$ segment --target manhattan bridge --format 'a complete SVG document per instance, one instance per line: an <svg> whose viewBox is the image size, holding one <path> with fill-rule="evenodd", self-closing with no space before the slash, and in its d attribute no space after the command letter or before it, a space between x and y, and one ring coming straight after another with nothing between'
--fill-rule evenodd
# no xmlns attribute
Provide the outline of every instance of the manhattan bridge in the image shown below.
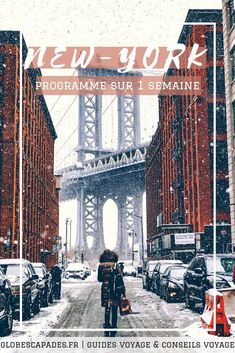
<svg viewBox="0 0 235 353"><path fill-rule="evenodd" d="M143 239L143 195L145 191L145 157L148 144L141 144L140 99L139 95L117 95L118 142L115 150L103 148L102 143L102 95L90 95L79 96L78 132L77 161L68 166L56 170L62 177L62 186L60 196L60 202L76 199L77 205L77 224L75 249L79 254L83 253L86 260L97 260L99 255L105 248L103 225L103 208L106 201L112 199L116 204L118 211L118 221L117 238L115 250L119 255L120 259L131 259L132 250L127 237L133 235L134 242L139 244L139 257L144 256ZM108 75L118 76L117 72L109 69L85 69L84 76ZM88 247L88 237L92 238L92 246Z"/></svg>

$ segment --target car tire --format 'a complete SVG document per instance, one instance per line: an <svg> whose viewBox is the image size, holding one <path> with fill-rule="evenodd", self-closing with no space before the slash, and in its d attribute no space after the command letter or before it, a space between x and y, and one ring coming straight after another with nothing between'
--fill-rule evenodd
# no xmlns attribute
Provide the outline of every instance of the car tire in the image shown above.
<svg viewBox="0 0 235 353"><path fill-rule="evenodd" d="M40 296L39 294L33 305L33 312L34 314L38 314L40 311Z"/></svg>
<svg viewBox="0 0 235 353"><path fill-rule="evenodd" d="M49 296L49 303L52 304L53 302L53 296L52 289Z"/></svg>
<svg viewBox="0 0 235 353"><path fill-rule="evenodd" d="M165 297L166 302L169 303L171 302L171 296L170 298L169 294L167 290Z"/></svg>
<svg viewBox="0 0 235 353"><path fill-rule="evenodd" d="M41 296L41 301L42 307L48 307L49 303L49 299L48 290L46 290L46 291L42 297Z"/></svg>
<svg viewBox="0 0 235 353"><path fill-rule="evenodd" d="M193 301L191 300L190 299L189 292L187 289L185 296L185 305L187 309L195 310L193 309L195 309L195 305Z"/></svg>
<svg viewBox="0 0 235 353"><path fill-rule="evenodd" d="M1 325L0 328L0 336L9 336L11 334L13 325L13 313L12 308L10 304L8 304L7 315L5 319ZM6 304L7 302L5 295L4 296L5 301L6 299Z"/></svg>
<svg viewBox="0 0 235 353"><path fill-rule="evenodd" d="M200 293L202 294L201 297L201 308L200 306L198 310L199 312L201 315L204 311L205 305L205 292L204 294Z"/></svg>
<svg viewBox="0 0 235 353"><path fill-rule="evenodd" d="M32 315L32 308L31 299L30 295L28 295L26 304L25 305L23 309L23 319L24 321L29 320L31 319Z"/></svg>

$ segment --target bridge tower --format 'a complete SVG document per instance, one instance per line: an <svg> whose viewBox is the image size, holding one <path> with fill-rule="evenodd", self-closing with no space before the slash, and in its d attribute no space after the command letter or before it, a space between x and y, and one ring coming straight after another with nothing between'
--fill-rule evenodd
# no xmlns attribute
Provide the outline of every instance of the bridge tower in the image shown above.
<svg viewBox="0 0 235 353"><path fill-rule="evenodd" d="M97 261L99 254L103 251L105 247L103 231L103 208L104 204L111 194L118 208L118 233L116 249L121 259L131 259L131 249L128 243L128 237L135 231L135 241L141 243L141 225L138 216L142 214L142 203L143 191L137 189L135 194L130 194L126 188L115 192L115 195L111 192L104 191L102 187L97 187L97 190L90 192L86 187L85 182L80 182L76 192L77 196L77 227L76 248L78 253L83 253L84 259ZM103 156L109 152L103 148L102 141L102 96L96 95L79 96L79 116L78 143L77 152L78 164L82 166L86 160L87 154L91 154L96 158ZM140 145L140 104L138 95L134 96L127 95L123 96L118 95L117 99L118 127L118 150L123 151ZM81 69L78 74L81 76L117 76L117 71L105 69ZM88 242L89 236L92 245L89 249Z"/></svg>

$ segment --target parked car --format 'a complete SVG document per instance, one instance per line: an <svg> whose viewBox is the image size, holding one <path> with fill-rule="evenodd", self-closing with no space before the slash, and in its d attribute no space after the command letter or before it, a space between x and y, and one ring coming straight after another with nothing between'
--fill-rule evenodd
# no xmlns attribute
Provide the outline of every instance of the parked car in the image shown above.
<svg viewBox="0 0 235 353"><path fill-rule="evenodd" d="M12 295L12 291L10 282L7 278L2 272L0 269L0 336L8 336L12 332L13 322L12 299L13 301Z"/></svg>
<svg viewBox="0 0 235 353"><path fill-rule="evenodd" d="M32 263L36 273L39 277L38 287L40 291L40 302L42 307L48 307L48 304L53 302L52 287L51 275L47 270L45 264L41 263Z"/></svg>
<svg viewBox="0 0 235 353"><path fill-rule="evenodd" d="M88 263L84 263L85 270L86 276L90 276L91 274L91 269L89 264Z"/></svg>
<svg viewBox="0 0 235 353"><path fill-rule="evenodd" d="M184 276L184 283L185 303L187 308L194 309L197 305L204 309L205 301L205 293L208 289L213 288L214 274L215 269L216 279L216 289L224 288L228 288L233 286L232 279L232 275L233 267L235 263L235 254L216 254L216 268L214 269L214 256L209 254L205 255L201 255L201 254L192 259Z"/></svg>
<svg viewBox="0 0 235 353"><path fill-rule="evenodd" d="M34 269L31 262L26 260L22 260L22 299L23 313L22 311L23 320L29 320L33 314L37 314L40 310L40 292L38 288L38 284L39 278ZM12 291L12 306L14 315L19 312L20 308L20 267L21 259L0 259L0 268L4 274L8 277L11 283Z"/></svg>
<svg viewBox="0 0 235 353"><path fill-rule="evenodd" d="M143 267L143 266L139 264L138 266L137 264L137 275L138 277L142 277Z"/></svg>
<svg viewBox="0 0 235 353"><path fill-rule="evenodd" d="M168 302L175 300L179 300L180 301L184 300L184 295L183 278L185 271L186 273L187 268L186 266L182 266L172 265L167 267L163 273L163 274L160 281L160 285L159 289L160 297L162 297Z"/></svg>
<svg viewBox="0 0 235 353"><path fill-rule="evenodd" d="M151 288L153 292L155 292L158 296L160 293L159 291L160 287L160 282L165 269L171 265L181 265L183 264L182 261L178 260L159 260L155 267L153 271L152 280L152 284Z"/></svg>
<svg viewBox="0 0 235 353"><path fill-rule="evenodd" d="M123 273L124 276L131 276L136 277L136 269L133 265L129 264L125 264L124 266Z"/></svg>
<svg viewBox="0 0 235 353"><path fill-rule="evenodd" d="M159 261L153 260L155 261L148 261L143 268L142 279L143 288L147 290L150 290L152 286L152 279L153 271L156 265Z"/></svg>
<svg viewBox="0 0 235 353"><path fill-rule="evenodd" d="M83 280L87 277L84 264L76 262L74 263L70 263L66 269L65 272L65 276L67 279L72 278L79 278Z"/></svg>

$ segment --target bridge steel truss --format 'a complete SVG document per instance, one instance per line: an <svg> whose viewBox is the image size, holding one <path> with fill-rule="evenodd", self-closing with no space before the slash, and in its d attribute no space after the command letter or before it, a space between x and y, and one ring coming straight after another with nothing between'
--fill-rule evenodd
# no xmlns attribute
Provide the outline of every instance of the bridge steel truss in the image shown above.
<svg viewBox="0 0 235 353"><path fill-rule="evenodd" d="M142 215L142 201L145 188L144 181L144 164L146 148L137 149L140 144L140 129L139 96L118 96L118 151L112 154L102 147L102 96L95 95L79 96L79 119L78 144L77 151L79 168L68 168L63 171L63 184L66 191L62 192L62 197L67 199L77 197L77 229L76 248L78 253L82 253L87 260L96 260L105 247L103 228L103 208L106 201L111 198L116 203L118 210L118 228L116 250L122 259L131 259L131 233L135 232L133 239L141 245L141 221L135 215ZM79 75L89 76L104 75L117 75L117 71L102 69L79 70ZM94 159L86 161L87 153L93 153ZM66 173L70 175L66 180ZM129 170L126 174L124 170Z"/></svg>

